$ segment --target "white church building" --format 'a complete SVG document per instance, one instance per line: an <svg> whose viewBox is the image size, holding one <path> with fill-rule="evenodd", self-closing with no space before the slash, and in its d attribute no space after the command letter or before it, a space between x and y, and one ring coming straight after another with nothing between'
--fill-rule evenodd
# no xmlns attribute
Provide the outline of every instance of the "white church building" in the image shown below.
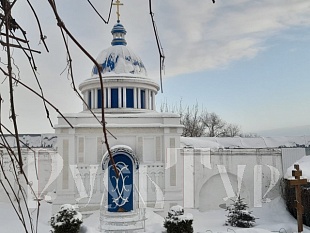
<svg viewBox="0 0 310 233"><path fill-rule="evenodd" d="M164 213L172 206L177 204L189 208L196 208L202 211L223 208L238 194L252 207L259 207L266 201L280 195L280 181L289 166L303 156L309 154L310 137L246 138L181 138L183 127L180 123L179 115L171 113L157 112L155 106L156 95L159 90L159 85L147 76L146 69L141 59L127 46L125 27L118 21L112 28L112 46L99 53L97 60L102 70L93 67L90 77L80 84L79 88L85 102L82 112L65 114L66 119L73 125L73 129L59 116L54 135L21 135L20 140L33 149L23 148L23 156L26 165L25 170L31 173L35 167L39 169L39 182L32 182L40 197L52 193L53 212L57 212L62 204L75 204L85 216L96 210L100 210L100 222L102 232L122 231L127 232L144 228L145 207L152 207L156 211ZM105 145L102 126L88 109L88 106L101 120L101 108L105 109L105 123L108 130L108 142L111 148L112 162ZM15 137L6 136L12 147L16 144ZM101 72L104 89L100 85L99 72ZM33 166L36 162L41 166ZM6 153L3 148L2 155Z"/></svg>
<svg viewBox="0 0 310 233"><path fill-rule="evenodd" d="M102 218L107 221L113 216L112 221L116 221L115 216L119 215L143 220L143 209L148 206L163 208L165 203L180 203L183 199L182 181L177 178L178 166L167 169L167 148L178 148L180 144L180 136L183 128L177 114L157 112L155 108L155 98L160 86L147 76L146 69L141 59L128 47L125 39L126 31L123 25L118 21L114 26L112 30L113 39L110 47L102 51L97 58L97 62L101 65L102 70L98 71L96 66L92 69L91 77L80 84L79 88L89 108L101 119L101 108L105 108L105 115L106 125L109 134L108 141L119 176L117 177L104 142L102 126L85 105L81 113L65 114L66 119L72 124L74 128L70 128L63 118L58 118L58 123L55 127L55 133L57 137L57 149L63 160L63 169L57 180L57 197L53 203L56 211L63 203L78 204L81 210L92 210L102 208ZM102 92L98 72L103 76L103 83L104 88ZM101 101L104 94L104 102Z"/></svg>

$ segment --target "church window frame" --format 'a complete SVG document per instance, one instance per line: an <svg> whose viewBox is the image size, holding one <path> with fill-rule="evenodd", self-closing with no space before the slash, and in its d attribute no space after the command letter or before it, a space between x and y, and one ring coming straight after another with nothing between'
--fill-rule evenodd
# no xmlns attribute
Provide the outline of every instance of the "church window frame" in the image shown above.
<svg viewBox="0 0 310 233"><path fill-rule="evenodd" d="M126 88L126 107L129 108L134 108L134 88Z"/></svg>
<svg viewBox="0 0 310 233"><path fill-rule="evenodd" d="M118 92L118 88L111 88L111 108L116 108L120 107L118 105L118 97L119 99Z"/></svg>
<svg viewBox="0 0 310 233"><path fill-rule="evenodd" d="M146 109L146 90L145 89L141 89L140 92L140 103L141 109Z"/></svg>
<svg viewBox="0 0 310 233"><path fill-rule="evenodd" d="M101 89L97 89L97 98L98 96L97 100L98 99L97 103L97 107L98 109L102 108L102 93Z"/></svg>
<svg viewBox="0 0 310 233"><path fill-rule="evenodd" d="M92 108L92 93L90 89L88 92L88 107L91 108Z"/></svg>

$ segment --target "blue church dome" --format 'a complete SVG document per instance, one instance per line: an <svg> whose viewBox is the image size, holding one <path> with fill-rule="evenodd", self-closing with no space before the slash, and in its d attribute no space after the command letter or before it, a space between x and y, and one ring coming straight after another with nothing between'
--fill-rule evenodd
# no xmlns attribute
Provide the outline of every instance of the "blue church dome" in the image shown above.
<svg viewBox="0 0 310 233"><path fill-rule="evenodd" d="M123 25L118 21L114 26L111 32L113 36L113 39L111 43L112 46L107 49L103 50L98 56L96 60L101 66L101 73L105 76L113 76L117 75L130 76L146 77L147 73L146 69L142 61L131 49L127 47L127 43L125 39L126 31ZM98 70L96 66L94 66L92 71L92 75L98 75Z"/></svg>

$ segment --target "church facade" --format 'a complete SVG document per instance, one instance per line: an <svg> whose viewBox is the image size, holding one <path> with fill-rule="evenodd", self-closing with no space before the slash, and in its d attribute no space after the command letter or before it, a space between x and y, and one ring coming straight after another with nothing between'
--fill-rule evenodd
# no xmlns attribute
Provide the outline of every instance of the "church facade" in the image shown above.
<svg viewBox="0 0 310 233"><path fill-rule="evenodd" d="M63 161L63 168L57 180L57 197L53 203L55 211L64 203L77 204L81 210L86 211L101 208L102 218L107 219L115 214L127 216L131 213L130 218L135 218L139 213L142 220L143 218L139 211L147 206L162 208L169 202L177 203L182 202L182 184L178 179L176 166L167 169L166 164L167 148L178 148L180 144L180 137L183 127L177 114L167 113L160 113L155 110L155 96L159 89L158 84L148 77L142 60L128 47L125 39L126 31L123 25L118 21L114 26L112 30L113 39L110 47L100 53L96 61L102 66L99 72L96 66L92 70L91 77L81 83L79 87L85 102L83 111L75 114L65 114L66 119L75 127L71 129L62 118L58 118L58 123L55 127L58 151ZM108 131L108 142L111 148L111 154L114 160L111 160L104 141L102 125L89 111L88 106L100 120L101 118L101 108L105 109L105 118ZM104 90L102 91L98 72L102 73Z"/></svg>

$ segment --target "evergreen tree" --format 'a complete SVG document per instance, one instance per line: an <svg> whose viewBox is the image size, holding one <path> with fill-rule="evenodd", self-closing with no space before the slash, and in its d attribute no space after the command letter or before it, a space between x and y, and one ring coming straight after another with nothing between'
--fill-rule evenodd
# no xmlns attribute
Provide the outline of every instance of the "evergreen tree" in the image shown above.
<svg viewBox="0 0 310 233"><path fill-rule="evenodd" d="M192 225L193 219L193 218L192 214L188 214L184 215L184 210L182 206L176 205L178 206L175 206L171 207L167 217L166 217L164 222L164 226L167 230L167 233L177 233L175 232L182 233L194 233Z"/></svg>
<svg viewBox="0 0 310 233"><path fill-rule="evenodd" d="M79 232L80 226L82 223L82 214L75 210L75 209L72 205L68 204L66 204L61 206L60 211L53 216L51 218L51 225L54 230L53 232L56 233L75 233Z"/></svg>
<svg viewBox="0 0 310 233"><path fill-rule="evenodd" d="M256 217L251 214L252 212L247 210L248 206L239 195L232 205L228 206L226 210L229 212L227 216L228 218L225 224L226 225L231 225L229 226L248 228L252 227L254 226Z"/></svg>

